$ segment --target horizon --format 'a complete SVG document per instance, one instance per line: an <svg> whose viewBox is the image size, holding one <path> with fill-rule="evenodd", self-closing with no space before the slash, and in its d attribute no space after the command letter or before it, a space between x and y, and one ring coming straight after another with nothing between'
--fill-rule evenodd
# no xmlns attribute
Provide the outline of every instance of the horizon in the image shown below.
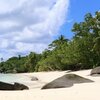
<svg viewBox="0 0 100 100"><path fill-rule="evenodd" d="M41 0L29 0L31 1L25 0L9 0L9 2L6 0L1 0L0 3L1 8L0 9L0 41L1 39L0 46L0 58L8 59L9 58L13 56L23 55L27 55L31 52L35 52L40 53L45 49L46 49L51 42L52 41L62 34L63 35L67 38L70 39L72 38L74 34L71 31L72 27L75 22L80 22L84 20L84 17L86 13L90 13L94 15L96 11L99 11L100 9L100 4L98 0L86 1L87 0L82 1L78 0L49 0L47 1L45 0L41 2Z"/></svg>

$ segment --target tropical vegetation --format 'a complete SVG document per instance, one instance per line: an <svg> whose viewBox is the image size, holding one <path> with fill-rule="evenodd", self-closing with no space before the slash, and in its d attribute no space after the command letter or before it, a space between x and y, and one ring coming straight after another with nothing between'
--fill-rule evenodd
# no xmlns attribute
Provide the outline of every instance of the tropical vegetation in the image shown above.
<svg viewBox="0 0 100 100"><path fill-rule="evenodd" d="M26 56L22 57L20 56L22 55L18 55L18 57L12 57L7 60L8 61L3 61L3 58L1 58L0 68L0 72L3 73L15 73L28 72L41 71L45 71L64 70L74 70L89 69L95 67L100 66L100 12L98 11L94 14L96 15L92 15L91 13L86 14L84 17L84 18L83 22L78 23L74 23L72 30L72 31L74 34L73 38L69 40L65 38L66 37L62 35L57 38L59 39L55 39L51 44L49 44L47 49L45 50L40 54L38 54L34 52L30 52L30 54Z"/></svg>

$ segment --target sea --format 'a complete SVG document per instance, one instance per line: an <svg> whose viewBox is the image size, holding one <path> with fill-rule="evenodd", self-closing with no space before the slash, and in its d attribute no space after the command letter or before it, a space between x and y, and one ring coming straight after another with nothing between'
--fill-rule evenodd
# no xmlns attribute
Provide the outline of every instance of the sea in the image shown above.
<svg viewBox="0 0 100 100"><path fill-rule="evenodd" d="M21 82L26 82L30 80L30 78L28 76L15 74L0 74L0 81L8 83Z"/></svg>

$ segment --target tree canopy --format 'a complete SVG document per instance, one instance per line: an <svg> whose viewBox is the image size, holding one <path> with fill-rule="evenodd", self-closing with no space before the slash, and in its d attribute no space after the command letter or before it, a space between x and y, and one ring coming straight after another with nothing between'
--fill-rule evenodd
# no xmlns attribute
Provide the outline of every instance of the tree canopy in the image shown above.
<svg viewBox="0 0 100 100"><path fill-rule="evenodd" d="M47 49L45 50L40 54L38 54L34 52L30 52L30 54L24 57L21 57L21 55L18 55L18 57L12 57L10 58L6 61L5 62L3 58L1 58L0 68L0 72L7 73L16 73L25 72L44 71L63 70L77 70L93 68L93 67L100 66L100 13L99 11L94 14L93 16L91 13L86 14L84 17L84 18L83 22L77 23L77 22L73 25L72 30L72 31L74 34L73 38L70 40L69 40L62 35L60 36L49 44Z"/></svg>

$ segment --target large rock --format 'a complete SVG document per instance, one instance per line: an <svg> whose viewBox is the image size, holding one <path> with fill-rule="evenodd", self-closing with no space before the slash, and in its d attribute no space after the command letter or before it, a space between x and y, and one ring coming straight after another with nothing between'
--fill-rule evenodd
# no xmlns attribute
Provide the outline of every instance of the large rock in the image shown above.
<svg viewBox="0 0 100 100"><path fill-rule="evenodd" d="M74 85L72 84L79 83L84 83L93 82L93 81L82 77L75 74L67 74L63 76L59 78L58 78L51 82L43 86L42 89L46 89L57 88L61 88L70 87Z"/></svg>
<svg viewBox="0 0 100 100"><path fill-rule="evenodd" d="M14 85L12 84L1 82L0 83L0 90L14 90Z"/></svg>
<svg viewBox="0 0 100 100"><path fill-rule="evenodd" d="M11 84L3 82L0 82L0 90L19 90L30 89L28 87L22 84L18 83Z"/></svg>
<svg viewBox="0 0 100 100"><path fill-rule="evenodd" d="M100 67L95 67L97 68L92 69L90 75L98 75L96 74L100 75Z"/></svg>
<svg viewBox="0 0 100 100"><path fill-rule="evenodd" d="M18 83L14 83L14 90L28 90L29 89L26 85Z"/></svg>

